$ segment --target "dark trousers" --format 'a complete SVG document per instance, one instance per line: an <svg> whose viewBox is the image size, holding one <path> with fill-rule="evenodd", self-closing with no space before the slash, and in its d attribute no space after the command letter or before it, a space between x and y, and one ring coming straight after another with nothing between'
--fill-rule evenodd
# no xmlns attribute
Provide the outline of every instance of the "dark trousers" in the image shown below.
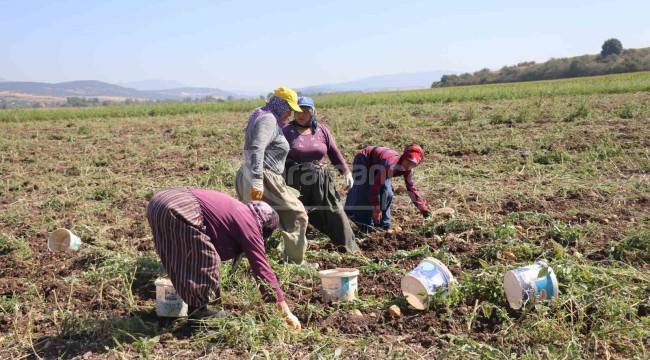
<svg viewBox="0 0 650 360"><path fill-rule="evenodd" d="M334 175L324 167L314 164L287 164L285 172L286 184L296 189L301 193L299 199L303 204L308 214L309 223L322 233L328 236L340 252L355 252L360 251L350 224L341 204L340 196L336 190Z"/></svg>
<svg viewBox="0 0 650 360"><path fill-rule="evenodd" d="M380 187L377 200L380 205L382 214L381 221L377 224L373 219L373 212L370 193L372 184L375 180L366 164L366 160L365 156L358 154L355 158L353 164L353 171L354 185L348 193L345 204L345 212L356 225L364 231L369 232L378 227L385 230L390 228L391 222L390 208L394 194L392 187L391 180L387 179Z"/></svg>

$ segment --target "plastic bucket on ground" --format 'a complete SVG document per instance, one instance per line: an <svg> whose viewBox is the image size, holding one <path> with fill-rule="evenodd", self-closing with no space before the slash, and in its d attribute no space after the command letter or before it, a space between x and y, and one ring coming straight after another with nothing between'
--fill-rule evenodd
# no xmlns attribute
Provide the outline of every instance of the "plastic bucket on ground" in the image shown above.
<svg viewBox="0 0 650 360"><path fill-rule="evenodd" d="M65 229L58 229L51 233L48 239L48 249L53 252L72 251L78 251L81 244L80 238L69 230Z"/></svg>
<svg viewBox="0 0 650 360"><path fill-rule="evenodd" d="M188 306L176 292L170 280L168 279L159 278L154 283L156 286L156 312L159 317L186 317L188 314Z"/></svg>
<svg viewBox="0 0 650 360"><path fill-rule="evenodd" d="M545 261L538 261L535 264L511 270L506 273L504 277L504 285L506 296L510 306L514 309L520 309L525 303L534 298L538 298L544 300L549 300L557 297L559 292L557 279L553 269L549 267ZM539 278L540 272L544 267L548 267L548 273Z"/></svg>
<svg viewBox="0 0 650 360"><path fill-rule="evenodd" d="M323 300L327 302L346 301L354 300L358 298L358 280L359 270L352 268L338 268L319 271L319 276L321 279L322 286Z"/></svg>
<svg viewBox="0 0 650 360"><path fill-rule="evenodd" d="M434 258L430 257L425 259L414 269L402 278L401 283L401 289L408 302L416 309L423 310L427 307L432 295L439 292L443 295L448 294L451 290L452 283L455 281L450 271L442 262Z"/></svg>

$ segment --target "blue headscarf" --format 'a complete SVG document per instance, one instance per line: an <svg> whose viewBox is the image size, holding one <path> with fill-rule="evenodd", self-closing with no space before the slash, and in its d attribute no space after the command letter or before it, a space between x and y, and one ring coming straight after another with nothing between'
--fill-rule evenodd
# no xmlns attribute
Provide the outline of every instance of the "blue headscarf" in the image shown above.
<svg viewBox="0 0 650 360"><path fill-rule="evenodd" d="M314 101L309 97L299 97L297 103L298 101L298 106L305 107L309 107L309 112L311 116L309 124L306 126L299 125L297 121L294 120L289 123L298 128L311 128L312 135L315 133L318 126L317 119L317 111L315 107Z"/></svg>

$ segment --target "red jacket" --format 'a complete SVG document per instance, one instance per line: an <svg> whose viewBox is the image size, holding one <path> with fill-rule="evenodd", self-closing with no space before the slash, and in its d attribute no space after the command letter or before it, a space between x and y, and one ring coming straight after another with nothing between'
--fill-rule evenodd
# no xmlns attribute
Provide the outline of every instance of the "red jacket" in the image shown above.
<svg viewBox="0 0 650 360"><path fill-rule="evenodd" d="M379 208L378 197L380 187L384 184L386 180L398 176L403 176L407 191L413 203L418 209L422 213L428 210L428 208L416 189L412 170L406 171L402 170L401 165L398 165L401 154L389 148L383 147L375 147L371 146L360 150L359 153L365 156L366 160L366 165L369 169L369 173L371 184L370 197L371 195L371 205L375 208Z"/></svg>

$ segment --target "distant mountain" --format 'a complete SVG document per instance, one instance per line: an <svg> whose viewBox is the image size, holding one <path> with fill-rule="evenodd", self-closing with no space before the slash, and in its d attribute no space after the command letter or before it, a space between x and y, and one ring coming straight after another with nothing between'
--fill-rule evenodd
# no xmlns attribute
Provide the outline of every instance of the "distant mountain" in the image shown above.
<svg viewBox="0 0 650 360"><path fill-rule="evenodd" d="M194 99L198 99L210 96L217 98L226 99L230 96L234 98L245 98L245 96L215 88L201 88L183 87L179 88L155 91L142 91L126 87L93 80L87 80L85 81L77 81L58 83L22 82L0 82L0 91L6 91L20 93L64 97L109 97L132 98L155 100L181 100L189 97Z"/></svg>
<svg viewBox="0 0 650 360"><path fill-rule="evenodd" d="M148 94L141 92L137 90L107 83L91 80L77 81L58 83L24 82L4 82L0 83L0 91L11 91L15 92L41 95L58 96L69 97L67 96L92 97L101 96L146 98Z"/></svg>
<svg viewBox="0 0 650 360"><path fill-rule="evenodd" d="M187 86L179 81L169 80L162 80L150 79L152 80L133 81L135 82L119 83L118 85L142 91L152 91L165 90L177 88L182 88Z"/></svg>
<svg viewBox="0 0 650 360"><path fill-rule="evenodd" d="M152 100L182 100L187 98L200 99L210 96L219 99L242 99L256 96L228 91L216 88L190 87L183 86L180 82L169 80L148 80L127 83L131 86L122 86L94 80L85 80L57 83L29 82L0 81L0 91L44 96L61 97L105 97L130 98ZM304 94L311 94L358 91L372 91L429 88L432 82L440 80L441 75L455 72L446 71L440 71L405 73L370 77L354 81L305 87L296 89Z"/></svg>
<svg viewBox="0 0 650 360"><path fill-rule="evenodd" d="M438 81L442 75L459 72L444 70L436 70L438 71L405 73L375 76L365 78L353 81L340 83L317 85L296 89L302 93L309 94L340 92L361 91L395 90L406 89L429 88L433 81Z"/></svg>
<svg viewBox="0 0 650 360"><path fill-rule="evenodd" d="M207 96L211 96L217 98L227 99L228 97L237 98L246 98L246 96L223 90L215 88L186 87L185 87L177 88L164 90L160 90L156 92L164 96L183 98L191 97L196 99L203 98Z"/></svg>
<svg viewBox="0 0 650 360"><path fill-rule="evenodd" d="M0 77L0 82L5 82L9 80L2 78L1 79Z"/></svg>

